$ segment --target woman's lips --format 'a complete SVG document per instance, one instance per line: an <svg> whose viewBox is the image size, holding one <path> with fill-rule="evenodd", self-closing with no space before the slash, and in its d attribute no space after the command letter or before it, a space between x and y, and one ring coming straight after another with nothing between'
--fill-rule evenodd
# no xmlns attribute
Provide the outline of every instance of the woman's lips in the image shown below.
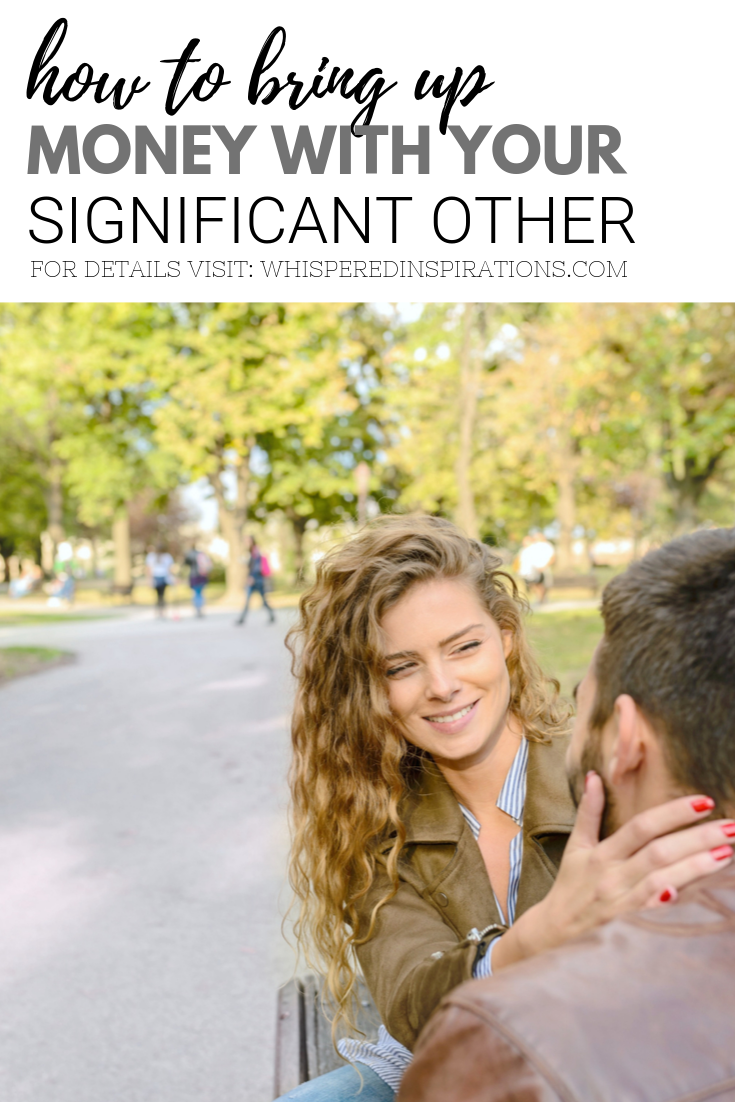
<svg viewBox="0 0 735 1102"><path fill-rule="evenodd" d="M424 720L435 730L445 734L456 733L464 729L472 720L476 711L479 700L457 709L453 712L443 716L423 716Z"/></svg>

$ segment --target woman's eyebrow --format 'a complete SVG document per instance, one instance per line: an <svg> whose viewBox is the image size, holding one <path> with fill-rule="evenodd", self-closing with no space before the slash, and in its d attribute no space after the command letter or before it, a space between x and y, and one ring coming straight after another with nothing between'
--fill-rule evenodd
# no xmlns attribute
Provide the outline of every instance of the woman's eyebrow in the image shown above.
<svg viewBox="0 0 735 1102"><path fill-rule="evenodd" d="M417 652L410 651L394 652L393 654L384 656L384 662L391 662L400 659L418 657Z"/></svg>
<svg viewBox="0 0 735 1102"><path fill-rule="evenodd" d="M484 627L482 624L476 623L478 624L472 624L464 628L441 641L438 646L442 647L446 646L460 638L464 635L473 630Z"/></svg>
<svg viewBox="0 0 735 1102"><path fill-rule="evenodd" d="M471 624L439 642L439 647L447 646L471 631L483 627L483 624ZM404 651L385 656L384 661L389 662L394 661L398 659L418 657L418 653L414 651Z"/></svg>

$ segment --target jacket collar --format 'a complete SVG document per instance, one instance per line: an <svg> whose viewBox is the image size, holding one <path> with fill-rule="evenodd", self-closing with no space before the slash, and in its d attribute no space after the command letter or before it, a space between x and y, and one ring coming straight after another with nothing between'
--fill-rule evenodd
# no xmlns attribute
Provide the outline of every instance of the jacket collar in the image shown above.
<svg viewBox="0 0 735 1102"><path fill-rule="evenodd" d="M569 834L574 822L574 808L570 797L564 762L568 738L557 735L548 743L529 742L526 801L524 810L523 833L531 836L558 833ZM418 790L407 797L403 810L407 844L434 843L457 843L467 825L453 791L432 759L427 757Z"/></svg>
<svg viewBox="0 0 735 1102"><path fill-rule="evenodd" d="M569 834L573 828L576 812L571 796L567 777L565 759L569 736L555 736L549 744L530 742L527 778L527 790L523 828L524 833L532 836L556 833Z"/></svg>
<svg viewBox="0 0 735 1102"><path fill-rule="evenodd" d="M407 797L403 812L407 844L424 843L458 843L466 824L456 797L438 767L431 758L426 758L418 790Z"/></svg>

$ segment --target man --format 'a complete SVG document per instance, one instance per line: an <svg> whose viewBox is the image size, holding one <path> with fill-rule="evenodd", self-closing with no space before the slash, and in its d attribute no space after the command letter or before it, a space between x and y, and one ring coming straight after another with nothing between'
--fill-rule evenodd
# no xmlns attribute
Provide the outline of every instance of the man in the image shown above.
<svg viewBox="0 0 735 1102"><path fill-rule="evenodd" d="M589 770L600 775L607 799L602 831L610 837L636 814L678 795L707 792L712 798L721 843L712 847L711 858L723 867L677 894L674 886L660 890L661 906L616 920L598 930L484 980L462 985L445 999L418 1041L415 1060L403 1082L398 1102L714 1102L735 1102L735 868L732 863L735 803L735 530L698 531L649 554L607 585L601 606L606 631L577 694L578 710L567 760L571 788L578 802Z"/></svg>

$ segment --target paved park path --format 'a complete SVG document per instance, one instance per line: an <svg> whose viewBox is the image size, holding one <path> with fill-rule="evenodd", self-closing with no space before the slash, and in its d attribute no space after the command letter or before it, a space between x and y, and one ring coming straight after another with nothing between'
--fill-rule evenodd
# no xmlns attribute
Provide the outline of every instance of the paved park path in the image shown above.
<svg viewBox="0 0 735 1102"><path fill-rule="evenodd" d="M272 1099L276 987L291 976L295 958L279 932L285 903L287 727L290 691L283 637L288 612L271 628L258 608L245 628L233 628L234 614L214 613L205 619L156 622L148 612L121 618L0 629L0 645L45 644L75 650L78 662L0 687L0 1099L4 1102L267 1102Z"/></svg>

